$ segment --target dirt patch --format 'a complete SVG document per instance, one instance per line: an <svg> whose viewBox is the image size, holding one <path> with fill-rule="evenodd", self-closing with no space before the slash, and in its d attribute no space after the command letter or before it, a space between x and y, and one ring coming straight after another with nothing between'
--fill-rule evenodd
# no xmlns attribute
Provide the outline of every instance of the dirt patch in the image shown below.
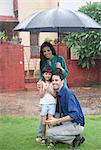
<svg viewBox="0 0 101 150"><path fill-rule="evenodd" d="M12 115L25 116L29 116L38 115L38 111L39 97L38 91L32 88L31 89L31 90L24 91L9 93L0 93L0 115ZM101 88L93 87L74 87L76 88L71 88L77 96L83 108L84 112L86 115L91 114L95 115L97 114L101 114Z"/></svg>

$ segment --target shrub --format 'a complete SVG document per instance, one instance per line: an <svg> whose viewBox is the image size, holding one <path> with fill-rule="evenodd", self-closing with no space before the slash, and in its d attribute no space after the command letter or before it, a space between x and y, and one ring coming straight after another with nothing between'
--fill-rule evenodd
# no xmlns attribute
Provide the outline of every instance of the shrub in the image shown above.
<svg viewBox="0 0 101 150"><path fill-rule="evenodd" d="M95 60L96 58L101 56L101 32L97 32L93 31L92 32L78 33L80 32L76 33L70 33L70 34L65 36L63 39L66 43L68 47L68 48L73 47L76 52L78 55L78 64L83 68L90 68L90 67L95 65ZM91 3L86 3L88 4L84 6L79 9L79 11L80 11L86 14L92 18L97 22L100 24L101 24L100 15L101 17L101 3L93 3L89 2Z"/></svg>

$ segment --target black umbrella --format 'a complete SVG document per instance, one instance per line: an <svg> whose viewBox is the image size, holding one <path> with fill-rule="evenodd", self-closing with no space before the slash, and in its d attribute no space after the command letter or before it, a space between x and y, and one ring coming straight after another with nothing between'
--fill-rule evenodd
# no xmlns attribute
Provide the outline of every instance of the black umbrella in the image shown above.
<svg viewBox="0 0 101 150"><path fill-rule="evenodd" d="M86 15L82 13L77 11L73 11L65 9L62 9L58 7L57 9L46 10L38 12L34 12L33 14L29 16L23 21L16 26L14 30L17 31L21 31L38 32L57 32L58 34L58 41L59 39L59 33L68 32L81 32L97 30L101 30L101 26L93 20L93 19ZM58 46L58 54L59 52L59 44Z"/></svg>
<svg viewBox="0 0 101 150"><path fill-rule="evenodd" d="M65 9L57 8L58 9L46 10L38 12L34 12L33 14L29 16L23 21L16 26L14 30L19 31L39 32L55 32L59 33L68 32L82 32L96 30L100 30L101 28L101 26L96 23L93 19L86 15L82 13L77 11L73 11Z"/></svg>

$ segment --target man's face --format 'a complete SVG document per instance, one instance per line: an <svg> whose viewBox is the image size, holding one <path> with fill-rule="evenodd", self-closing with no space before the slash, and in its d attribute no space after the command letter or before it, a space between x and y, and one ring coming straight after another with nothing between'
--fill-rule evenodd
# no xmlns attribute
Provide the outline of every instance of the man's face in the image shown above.
<svg viewBox="0 0 101 150"><path fill-rule="evenodd" d="M58 75L53 75L52 78L52 85L53 83L54 90L58 91L59 89L63 84L63 79L62 81Z"/></svg>

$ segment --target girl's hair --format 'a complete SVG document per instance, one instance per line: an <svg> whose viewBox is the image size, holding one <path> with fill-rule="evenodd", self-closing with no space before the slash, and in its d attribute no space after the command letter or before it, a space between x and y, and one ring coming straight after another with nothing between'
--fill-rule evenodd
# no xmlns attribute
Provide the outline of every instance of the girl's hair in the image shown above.
<svg viewBox="0 0 101 150"><path fill-rule="evenodd" d="M52 73L52 68L50 67L46 67L42 68L42 73L43 73L47 72Z"/></svg>
<svg viewBox="0 0 101 150"><path fill-rule="evenodd" d="M43 43L40 48L40 69L43 70L41 69L45 66L43 66L43 62L47 59L44 55L43 52L43 48L45 47L49 47L52 52L52 55L56 55L56 52L52 44L51 43L46 41L46 42Z"/></svg>

